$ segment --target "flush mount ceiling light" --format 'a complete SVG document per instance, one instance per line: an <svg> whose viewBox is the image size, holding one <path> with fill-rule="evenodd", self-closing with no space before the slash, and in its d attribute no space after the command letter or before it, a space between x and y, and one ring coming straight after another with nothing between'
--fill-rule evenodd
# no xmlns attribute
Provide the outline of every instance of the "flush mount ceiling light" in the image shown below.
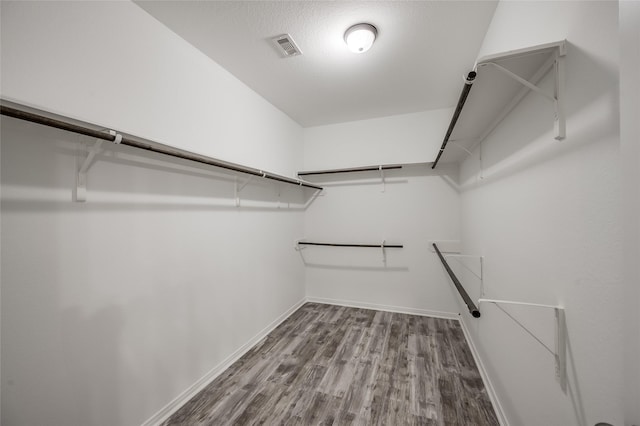
<svg viewBox="0 0 640 426"><path fill-rule="evenodd" d="M363 53L370 49L377 35L377 29L373 25L366 23L361 23L352 26L345 31L344 38L345 42L350 50L355 53Z"/></svg>

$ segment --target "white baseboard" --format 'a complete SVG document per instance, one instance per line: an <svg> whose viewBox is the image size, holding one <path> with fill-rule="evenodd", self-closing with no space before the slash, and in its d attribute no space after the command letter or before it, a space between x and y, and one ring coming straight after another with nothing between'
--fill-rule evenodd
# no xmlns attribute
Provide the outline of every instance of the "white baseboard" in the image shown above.
<svg viewBox="0 0 640 426"><path fill-rule="evenodd" d="M402 307L387 305L376 304L364 302L349 300L332 299L315 297L307 297L305 301L309 302L343 306L367 309L390 312L407 314L434 317L448 319L458 319L458 314L454 313L421 309L416 308Z"/></svg>
<svg viewBox="0 0 640 426"><path fill-rule="evenodd" d="M498 398L494 387L488 375L485 367L468 329L463 319L458 317L460 323L468 345L470 349L481 376L499 422L501 426L510 426L507 418Z"/></svg>
<svg viewBox="0 0 640 426"><path fill-rule="evenodd" d="M295 304L271 323L253 337L207 373L168 404L144 422L141 426L154 426L158 425L167 419L183 405L214 380L218 376L252 348L267 335L308 301L304 298Z"/></svg>

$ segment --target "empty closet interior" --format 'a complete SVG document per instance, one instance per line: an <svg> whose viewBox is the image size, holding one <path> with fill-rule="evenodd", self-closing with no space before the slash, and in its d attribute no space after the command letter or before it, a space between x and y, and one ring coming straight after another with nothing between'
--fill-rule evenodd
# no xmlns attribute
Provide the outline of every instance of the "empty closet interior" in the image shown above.
<svg viewBox="0 0 640 426"><path fill-rule="evenodd" d="M632 1L202 2L192 1L50 2L2 1L1 11L1 422L6 425L311 424L361 424L640 425L640 266L640 119L640 6ZM372 46L363 54L344 45L352 31L371 28Z"/></svg>

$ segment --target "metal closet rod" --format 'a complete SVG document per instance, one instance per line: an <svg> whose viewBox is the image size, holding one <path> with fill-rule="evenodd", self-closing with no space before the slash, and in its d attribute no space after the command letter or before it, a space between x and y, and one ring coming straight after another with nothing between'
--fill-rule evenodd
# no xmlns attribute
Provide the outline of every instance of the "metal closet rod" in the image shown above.
<svg viewBox="0 0 640 426"><path fill-rule="evenodd" d="M152 144L141 142L135 138L123 135L120 144L129 146L177 158L208 165L233 171L260 177L289 184L311 188L322 191L322 187L291 178L236 164L227 162L210 157L171 147L155 142ZM98 130L88 127L52 118L42 115L18 109L4 105L0 105L0 114L10 117L75 133L113 142L117 136Z"/></svg>
<svg viewBox="0 0 640 426"><path fill-rule="evenodd" d="M441 261L453 282L456 288L467 306L469 311L473 317L478 318L481 316L480 312L478 308L473 302L459 280L451 269L446 260L442 254L435 243L432 244Z"/></svg>
<svg viewBox="0 0 640 426"><path fill-rule="evenodd" d="M403 245L393 244L356 244L336 243L314 242L304 241L300 241L296 244L301 245L328 246L337 247L353 247L376 248L403 248Z"/></svg>
<svg viewBox="0 0 640 426"><path fill-rule="evenodd" d="M465 82L456 107L449 126L442 144L438 154L431 168L434 169L444 151L455 126L462 110L477 74L476 71L470 71L466 77Z"/></svg>
<svg viewBox="0 0 640 426"><path fill-rule="evenodd" d="M377 171L381 170L400 169L402 168L402 165L382 165L378 166L367 166L350 168L336 169L323 170L311 171L305 171L297 172L298 176L315 175L328 174L345 173L354 172Z"/></svg>

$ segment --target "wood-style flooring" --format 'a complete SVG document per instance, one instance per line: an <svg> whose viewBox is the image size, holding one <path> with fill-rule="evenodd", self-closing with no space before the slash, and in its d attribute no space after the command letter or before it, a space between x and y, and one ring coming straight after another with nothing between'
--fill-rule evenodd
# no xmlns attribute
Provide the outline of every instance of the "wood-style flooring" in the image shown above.
<svg viewBox="0 0 640 426"><path fill-rule="evenodd" d="M307 303L169 418L163 425L352 425L499 425L459 322L451 320L312 303Z"/></svg>

